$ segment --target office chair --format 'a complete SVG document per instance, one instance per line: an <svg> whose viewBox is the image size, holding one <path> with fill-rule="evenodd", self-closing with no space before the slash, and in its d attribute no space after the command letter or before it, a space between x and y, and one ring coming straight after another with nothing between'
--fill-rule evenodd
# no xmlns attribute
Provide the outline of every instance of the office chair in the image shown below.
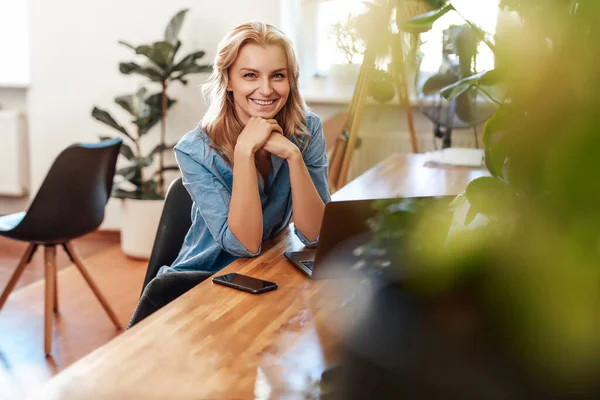
<svg viewBox="0 0 600 400"><path fill-rule="evenodd" d="M149 282L156 276L159 269L165 265L171 265L178 255L191 224L191 216L192 200L187 191L183 185L181 176L169 186L155 239L142 289L142 292Z"/></svg>
<svg viewBox="0 0 600 400"><path fill-rule="evenodd" d="M55 160L29 208L26 212L22 212L0 217L0 235L13 239L30 243L0 297L0 311L39 245L44 246L45 256L45 336L44 347L46 355L50 355L52 347L52 334L53 312L58 312L58 302L56 256L56 246L62 246L90 287L117 328L122 328L115 314L94 282L72 244L72 240L97 229L103 221L105 206L111 194L116 161L123 140L117 138L96 144L74 144L62 151Z"/></svg>

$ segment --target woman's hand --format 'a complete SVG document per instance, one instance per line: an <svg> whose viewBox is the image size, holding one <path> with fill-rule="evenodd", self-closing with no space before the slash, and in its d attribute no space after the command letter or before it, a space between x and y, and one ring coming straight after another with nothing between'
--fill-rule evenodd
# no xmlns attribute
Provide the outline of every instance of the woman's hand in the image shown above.
<svg viewBox="0 0 600 400"><path fill-rule="evenodd" d="M265 143L263 148L270 153L278 157L288 160L293 157L301 155L301 154L297 146L285 137L279 132L273 132Z"/></svg>
<svg viewBox="0 0 600 400"><path fill-rule="evenodd" d="M236 144L236 149L240 148L253 154L259 149L263 147L272 133L276 132L280 134L284 132L275 119L265 119L258 117L251 117L250 119L238 137Z"/></svg>

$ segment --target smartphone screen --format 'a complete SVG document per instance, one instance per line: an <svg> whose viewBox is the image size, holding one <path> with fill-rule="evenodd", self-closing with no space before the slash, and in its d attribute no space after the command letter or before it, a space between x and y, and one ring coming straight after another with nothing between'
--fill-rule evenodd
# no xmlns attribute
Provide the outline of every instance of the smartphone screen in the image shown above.
<svg viewBox="0 0 600 400"><path fill-rule="evenodd" d="M261 293L269 290L273 290L277 288L277 284L272 282L266 281L235 273L231 273L213 278L213 282L254 293Z"/></svg>

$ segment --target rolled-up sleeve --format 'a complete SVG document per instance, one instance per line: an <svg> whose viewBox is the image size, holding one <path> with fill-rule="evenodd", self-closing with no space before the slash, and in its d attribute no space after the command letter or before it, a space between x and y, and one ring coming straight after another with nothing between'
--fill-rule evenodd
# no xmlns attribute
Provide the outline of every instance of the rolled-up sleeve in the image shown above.
<svg viewBox="0 0 600 400"><path fill-rule="evenodd" d="M176 159L182 173L182 179L184 186L197 206L200 214L210 232L218 244L226 251L232 255L239 257L255 257L261 253L261 245L256 253L247 250L231 231L228 224L228 214L231 197L230 192L212 171L186 152L176 148L175 153Z"/></svg>
<svg viewBox="0 0 600 400"><path fill-rule="evenodd" d="M326 144L321 121L319 117L313 114L307 126L310 129L311 137L307 147L303 153L303 159L315 187L319 195L326 205L331 199L328 184L328 161L326 153ZM313 241L309 241L294 225L294 231L296 235L305 246L311 248L316 247L319 238Z"/></svg>

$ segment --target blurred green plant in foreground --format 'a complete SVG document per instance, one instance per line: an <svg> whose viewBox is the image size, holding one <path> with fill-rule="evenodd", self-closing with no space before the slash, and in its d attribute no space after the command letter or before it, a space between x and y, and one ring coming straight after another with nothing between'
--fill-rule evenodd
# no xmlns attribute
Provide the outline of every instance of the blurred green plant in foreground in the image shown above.
<svg viewBox="0 0 600 400"><path fill-rule="evenodd" d="M507 340L516 357L524 362L534 381L558 390L584 390L597 386L600 378L600 124L600 1L556 0L547 1L503 0L500 5L518 13L520 21L502 41L495 42L486 36L484 41L495 53L496 69L473 75L440 90L449 99L483 87L500 86L507 98L491 100L500 104L497 113L486 123L483 135L487 166L491 176L476 179L448 206L417 213L408 199L396 204L380 203L380 216L373 221L376 248L384 248L392 262L389 272L415 295L430 299L461 291L470 293L480 314L493 324L494 332ZM426 17L416 17L408 24L433 23L432 18L445 14L434 10Z"/></svg>

